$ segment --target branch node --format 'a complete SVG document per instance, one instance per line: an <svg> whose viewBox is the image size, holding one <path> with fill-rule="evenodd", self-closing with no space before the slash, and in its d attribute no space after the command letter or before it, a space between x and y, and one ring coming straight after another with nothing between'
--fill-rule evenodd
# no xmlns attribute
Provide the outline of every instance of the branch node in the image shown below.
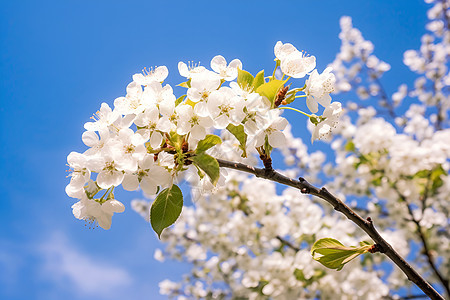
<svg viewBox="0 0 450 300"><path fill-rule="evenodd" d="M366 218L366 223L370 228L374 228L373 222L370 216Z"/></svg>
<svg viewBox="0 0 450 300"><path fill-rule="evenodd" d="M378 252L382 253L386 252L382 250L384 250L383 247L382 248L379 244L375 244L373 245L372 246L372 247L368 249L368 252L373 253L371 254Z"/></svg>
<svg viewBox="0 0 450 300"><path fill-rule="evenodd" d="M265 154L261 154L260 157L264 165L264 168L266 172L266 174L271 174L269 173L273 170L272 165L272 160L270 156L270 155Z"/></svg>
<svg viewBox="0 0 450 300"><path fill-rule="evenodd" d="M341 203L337 203L333 208L335 209L333 210L340 211L341 211Z"/></svg>
<svg viewBox="0 0 450 300"><path fill-rule="evenodd" d="M322 187L320 191L320 195L321 193L322 195L330 197L335 198L325 187Z"/></svg>

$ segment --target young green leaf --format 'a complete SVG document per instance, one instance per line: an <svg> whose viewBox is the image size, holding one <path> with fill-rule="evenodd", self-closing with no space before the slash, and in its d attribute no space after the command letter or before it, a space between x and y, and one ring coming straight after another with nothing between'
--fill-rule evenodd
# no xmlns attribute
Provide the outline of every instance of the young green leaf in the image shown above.
<svg viewBox="0 0 450 300"><path fill-rule="evenodd" d="M258 87L265 83L264 76L264 70L261 70L255 77L252 84L253 90L257 90Z"/></svg>
<svg viewBox="0 0 450 300"><path fill-rule="evenodd" d="M433 182L432 187L433 195L438 191L436 190L444 184L444 183L442 175L446 176L445 175L448 173L443 169L442 165L440 165L432 171L430 178Z"/></svg>
<svg viewBox="0 0 450 300"><path fill-rule="evenodd" d="M303 271L300 269L296 268L294 271L294 275L297 280L300 281L306 282L306 278Z"/></svg>
<svg viewBox="0 0 450 300"><path fill-rule="evenodd" d="M211 135L208 135L202 140L198 143L196 151L197 153L201 153L204 152L214 146L221 143L222 142L219 136L213 135L209 134Z"/></svg>
<svg viewBox="0 0 450 300"><path fill-rule="evenodd" d="M215 186L220 176L219 165L216 159L211 156L204 153L200 153L196 155L189 158L192 160L196 166L197 166L202 170L210 177L211 181Z"/></svg>
<svg viewBox="0 0 450 300"><path fill-rule="evenodd" d="M341 270L345 264L362 254L366 253L373 245L365 244L360 247L347 247L338 241L334 239L330 238L323 238L316 241L312 247L311 252L313 259L319 262L328 268L332 269Z"/></svg>
<svg viewBox="0 0 450 300"><path fill-rule="evenodd" d="M150 219L152 227L157 234L159 238L163 230L174 223L178 218L182 210L183 202L183 197L182 193L180 189L177 185L172 185L172 187L164 189L156 198L153 203L151 209L150 215Z"/></svg>
<svg viewBox="0 0 450 300"><path fill-rule="evenodd" d="M288 79L283 81L281 80L275 79L271 81L270 81L259 86L256 91L258 93L262 96L265 96L271 102L272 106L273 106L275 98L277 94L281 87L285 86L284 85L288 80Z"/></svg>
<svg viewBox="0 0 450 300"><path fill-rule="evenodd" d="M285 100L286 104L290 104L295 100L295 96L296 94L294 93L285 98Z"/></svg>
<svg viewBox="0 0 450 300"><path fill-rule="evenodd" d="M187 80L189 81L183 82L177 85L178 86L182 87L189 88L191 87L190 82L191 84L191 79Z"/></svg>
<svg viewBox="0 0 450 300"><path fill-rule="evenodd" d="M180 96L180 97L176 99L175 104L175 106L177 106L184 100L187 95L184 95Z"/></svg>
<svg viewBox="0 0 450 300"><path fill-rule="evenodd" d="M354 152L356 150L355 143L354 145L353 141L349 140L345 145L345 150L349 152Z"/></svg>
<svg viewBox="0 0 450 300"><path fill-rule="evenodd" d="M251 87L254 80L254 78L249 72L239 69L238 68L238 73L237 82L242 89L246 89L247 87Z"/></svg>
<svg viewBox="0 0 450 300"><path fill-rule="evenodd" d="M244 151L243 152L242 157L247 157L246 149L247 135L244 130L244 129L243 125L236 126L231 124L230 124L225 128L236 137L240 144L239 148Z"/></svg>

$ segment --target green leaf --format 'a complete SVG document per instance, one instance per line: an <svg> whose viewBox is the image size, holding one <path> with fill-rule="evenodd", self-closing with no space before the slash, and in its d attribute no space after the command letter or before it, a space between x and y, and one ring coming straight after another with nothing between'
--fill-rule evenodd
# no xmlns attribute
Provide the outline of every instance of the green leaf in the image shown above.
<svg viewBox="0 0 450 300"><path fill-rule="evenodd" d="M276 79L273 80L268 82L261 85L257 88L256 92L263 96L267 97L269 101L273 104L276 96L280 88L284 86L284 85L288 80L289 79L284 80L284 81Z"/></svg>
<svg viewBox="0 0 450 300"><path fill-rule="evenodd" d="M437 193L437 189L443 185L443 181L441 176L447 174L441 165L437 165L434 169L430 170L422 170L417 172L412 178L416 179L416 182L419 187L420 194L422 194L426 191L432 196Z"/></svg>
<svg viewBox="0 0 450 300"><path fill-rule="evenodd" d="M315 242L311 249L311 253L314 259L322 264L326 267L332 269L341 270L345 264L362 254L367 252L371 245L367 244L363 245L360 247L347 247L338 241L334 239L330 238L323 238Z"/></svg>
<svg viewBox="0 0 450 300"><path fill-rule="evenodd" d="M178 86L188 88L192 87L191 86L191 79L187 80L189 81L183 82L177 85Z"/></svg>
<svg viewBox="0 0 450 300"><path fill-rule="evenodd" d="M242 89L252 86L253 80L254 82L254 77L248 72L244 70L238 69L238 73L237 82Z"/></svg>
<svg viewBox="0 0 450 300"><path fill-rule="evenodd" d="M432 185L433 196L437 191L437 189L443 185L444 184L444 180L443 182L441 175L444 175L448 174L446 172L441 165L438 165L440 166L433 170L430 177L433 182Z"/></svg>
<svg viewBox="0 0 450 300"><path fill-rule="evenodd" d="M296 268L294 271L294 275L297 280L299 281L306 282L306 278L303 271L300 269Z"/></svg>
<svg viewBox="0 0 450 300"><path fill-rule="evenodd" d="M255 77L252 84L253 90L257 90L258 87L265 83L264 76L264 70L261 70Z"/></svg>
<svg viewBox="0 0 450 300"><path fill-rule="evenodd" d="M242 124L237 126L230 124L225 128L236 137L240 144L239 147L243 152L242 157L247 157L246 149L247 135L244 130L244 126Z"/></svg>
<svg viewBox="0 0 450 300"><path fill-rule="evenodd" d="M207 135L203 140L199 141L199 142L196 149L196 153L200 153L204 152L214 146L221 143L222 142L219 136L213 135L209 134L211 135Z"/></svg>
<svg viewBox="0 0 450 300"><path fill-rule="evenodd" d="M371 183L375 186L381 186L382 184L382 182L383 176L377 176L379 177L374 177L376 178L372 179Z"/></svg>
<svg viewBox="0 0 450 300"><path fill-rule="evenodd" d="M178 218L182 210L183 202L183 197L182 193L180 189L177 185L172 185L172 187L164 189L156 198L152 204L150 218L152 227L157 234L159 238L163 230L174 223Z"/></svg>
<svg viewBox="0 0 450 300"><path fill-rule="evenodd" d="M173 130L170 134L169 138L170 144L176 148L177 149L181 149L183 141L183 136L179 135L174 131Z"/></svg>
<svg viewBox="0 0 450 300"><path fill-rule="evenodd" d="M434 180L440 179L441 175L445 175L447 174L445 170L443 169L442 165L440 165L432 171L431 176L431 180L436 181Z"/></svg>
<svg viewBox="0 0 450 300"><path fill-rule="evenodd" d="M195 107L196 103L196 102L191 101L188 97L184 104L189 105L193 108Z"/></svg>
<svg viewBox="0 0 450 300"><path fill-rule="evenodd" d="M355 144L350 140L346 143L345 147L345 151L352 152L354 152L356 149Z"/></svg>
<svg viewBox="0 0 450 300"><path fill-rule="evenodd" d="M177 106L183 101L186 96L187 95L184 95L180 96L180 97L176 99L175 104L175 106Z"/></svg>
<svg viewBox="0 0 450 300"><path fill-rule="evenodd" d="M291 103L295 100L295 96L296 94L294 93L284 99L286 102L286 104L290 104Z"/></svg>
<svg viewBox="0 0 450 300"><path fill-rule="evenodd" d="M215 186L220 176L219 167L219 165L216 159L209 155L204 153L200 153L196 155L189 158L191 160L210 177L211 181Z"/></svg>
<svg viewBox="0 0 450 300"><path fill-rule="evenodd" d="M429 175L429 170L420 170L422 171L418 171L414 176L416 178L427 178Z"/></svg>

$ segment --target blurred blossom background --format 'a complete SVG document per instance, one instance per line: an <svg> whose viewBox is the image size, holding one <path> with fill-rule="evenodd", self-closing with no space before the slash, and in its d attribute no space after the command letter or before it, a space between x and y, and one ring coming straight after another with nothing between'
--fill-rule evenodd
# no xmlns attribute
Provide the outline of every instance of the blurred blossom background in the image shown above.
<svg viewBox="0 0 450 300"><path fill-rule="evenodd" d="M123 95L132 75L147 67L165 65L169 68L168 84L176 85L183 79L177 72L178 61L194 61L208 67L213 56L221 54L229 61L238 57L243 63L243 67L254 74L264 68L267 74L273 70L273 47L277 41L289 42L317 58L319 72L323 71L339 50L339 18L345 15L352 17L353 23L375 46L375 55L391 65L391 70L380 79L390 96L402 82L413 82L415 77L402 62L405 49L418 49L427 22L426 11L431 6L422 1L399 0L359 1L237 1L93 1L24 1L3 1L0 10L0 115L1 148L0 164L2 198L0 212L0 299L166 299L159 295L158 283L167 278L177 281L190 266L170 261L162 263L153 258L154 250L162 246L152 229L130 206L130 200L140 197L140 193L125 193L120 188L115 196L126 205L126 213L114 215L111 230L90 229L72 216L71 205L76 201L65 194L64 189L68 182L66 158L70 151L83 152L86 148L81 139L84 124L104 101L112 105L115 98ZM294 113L285 112L293 127L292 132L310 146L310 133L305 130L306 118ZM333 97L342 103L358 100L353 93ZM310 149L329 152L327 143L315 142Z"/></svg>

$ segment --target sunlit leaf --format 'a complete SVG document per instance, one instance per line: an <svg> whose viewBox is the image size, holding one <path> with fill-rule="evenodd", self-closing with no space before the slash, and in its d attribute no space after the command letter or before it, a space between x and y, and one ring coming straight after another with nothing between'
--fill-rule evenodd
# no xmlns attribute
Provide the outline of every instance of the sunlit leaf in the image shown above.
<svg viewBox="0 0 450 300"><path fill-rule="evenodd" d="M197 166L202 170L210 177L211 181L214 185L217 183L220 176L220 172L219 165L216 159L209 155L204 153L200 153L190 158L194 163Z"/></svg>
<svg viewBox="0 0 450 300"><path fill-rule="evenodd" d="M162 192L158 194L152 205L150 215L150 219L152 227L157 234L159 238L163 230L174 223L178 218L182 210L183 202L183 197L182 193L180 189L177 185L173 185L169 188L165 188Z"/></svg>
<svg viewBox="0 0 450 300"><path fill-rule="evenodd" d="M258 87L265 83L264 76L264 70L261 70L255 77L252 84L253 90L257 90Z"/></svg>
<svg viewBox="0 0 450 300"><path fill-rule="evenodd" d="M196 151L198 153L204 152L214 146L221 143L222 142L219 136L213 135L207 135L203 140L199 141L197 146Z"/></svg>
<svg viewBox="0 0 450 300"><path fill-rule="evenodd" d="M239 147L243 152L242 157L247 157L246 148L247 139L247 135L244 130L244 126L242 125L237 126L230 124L225 128L236 137L240 144Z"/></svg>
<svg viewBox="0 0 450 300"><path fill-rule="evenodd" d="M248 87L252 86L253 80L254 82L254 77L248 72L244 70L238 69L238 73L237 82L242 89L246 89Z"/></svg>
<svg viewBox="0 0 450 300"><path fill-rule="evenodd" d="M289 80L284 80L284 81L276 79L273 80L268 82L261 85L257 88L256 92L265 97L273 104L276 96L281 87L285 86L283 85Z"/></svg>
<svg viewBox="0 0 450 300"><path fill-rule="evenodd" d="M367 252L372 246L368 244L365 244L360 247L347 247L338 241L334 239L330 238L323 238L315 242L311 249L311 253L314 259L322 264L328 268L332 269L336 269L338 271L342 269L344 265L360 255Z"/></svg>

